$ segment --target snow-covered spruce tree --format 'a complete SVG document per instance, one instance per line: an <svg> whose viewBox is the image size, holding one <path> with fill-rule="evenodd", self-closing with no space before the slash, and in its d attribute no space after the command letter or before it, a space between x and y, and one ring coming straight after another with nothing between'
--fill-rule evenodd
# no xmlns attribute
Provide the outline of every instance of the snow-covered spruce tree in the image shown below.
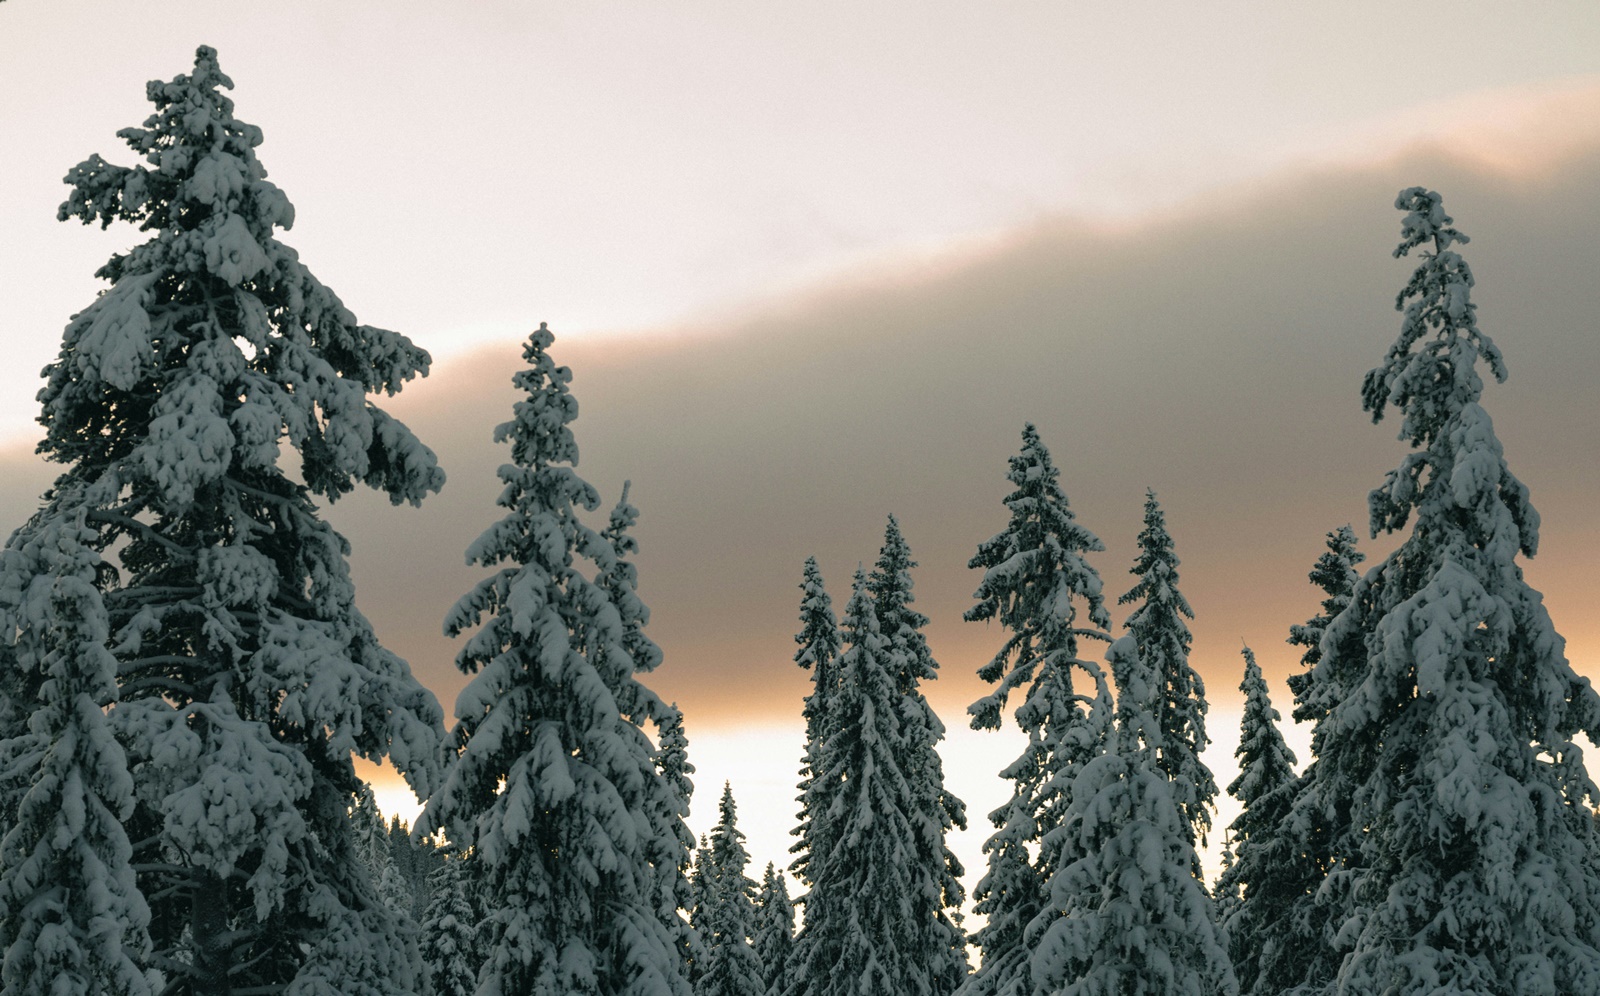
<svg viewBox="0 0 1600 996"><path fill-rule="evenodd" d="M428 985L424 991L428 996L472 996L476 989L478 962L475 916L466 891L467 877L462 870L467 859L459 853L448 853L429 878L431 896L422 918L420 948L426 968Z"/></svg>
<svg viewBox="0 0 1600 996"><path fill-rule="evenodd" d="M914 809L906 814L912 823L914 852L906 866L912 877L905 927L917 935L917 965L928 974L927 992L940 996L954 991L969 975L965 932L960 922L965 893L961 880L964 868L945 842L946 833L967 827L964 803L945 788L942 762L935 748L944 736L944 728L921 689L921 682L935 680L938 668L921 630L930 620L911 606L914 600L911 570L917 565L895 517L889 515L879 559L866 581L896 680L897 707L900 729L895 748L897 763L911 792Z"/></svg>
<svg viewBox="0 0 1600 996"><path fill-rule="evenodd" d="M577 569L582 559L598 565L602 577L616 558L611 542L579 521L578 510L596 508L599 496L574 470L579 452L569 424L578 415L568 368L555 365L548 352L554 336L542 323L522 350L528 366L512 379L525 396L493 436L511 445L511 462L498 469L504 487L497 503L508 511L467 549L467 562L497 569L458 601L445 622L446 635L457 636L476 626L455 660L473 678L456 701L458 757L419 820L420 836L444 828L457 847L472 848L487 906L488 956L479 976L479 994L687 995L676 939L659 916L655 854L675 852L677 841L657 846L659 808L667 791L640 721L661 717L667 707L636 679L624 617L603 586Z"/></svg>
<svg viewBox="0 0 1600 996"><path fill-rule="evenodd" d="M411 918L413 899L410 888L394 858L389 832L370 786L361 784L350 807L350 817L356 842L356 849L376 889L390 909L407 919Z"/></svg>
<svg viewBox="0 0 1600 996"><path fill-rule="evenodd" d="M261 131L235 118L214 50L200 48L191 74L146 87L156 112L142 126L118 133L145 163L123 168L94 155L68 172L72 192L58 215L88 223L133 222L152 236L97 271L111 286L70 322L42 392L43 455L68 466L57 488L81 487L99 550L118 550L119 583L104 593L121 697L109 715L129 753L138 806L128 825L141 889L151 904L152 967L167 975L169 992L218 993L286 988L291 994L405 991L416 977L415 943L377 896L354 853L346 811L358 784L350 757L389 758L421 796L431 791L437 778L441 717L436 701L379 642L354 604L345 540L319 518L313 497L334 500L361 482L415 504L444 481L430 450L368 399L428 370L429 356L402 335L361 324L273 233L293 222L293 209L256 158ZM298 484L280 465L284 440L299 455Z"/></svg>
<svg viewBox="0 0 1600 996"><path fill-rule="evenodd" d="M1111 749L1087 762L1076 777L1062 828L1064 862L1050 884L1052 904L1059 913L1042 915L1029 929L1034 991L1059 996L1226 996L1239 992L1220 931L1213 920L1212 903L1194 872L1197 863L1174 787L1158 766L1159 747L1165 733L1158 715L1165 682L1157 668L1139 658L1134 638L1128 634L1114 643L1108 653L1117 687L1116 733Z"/></svg>
<svg viewBox="0 0 1600 996"><path fill-rule="evenodd" d="M765 993L769 996L779 996L787 987L789 979L788 970L794 943L794 910L783 875L769 861L755 899L753 947L761 967Z"/></svg>
<svg viewBox="0 0 1600 996"><path fill-rule="evenodd" d="M1224 868L1215 889L1222 926L1242 993L1253 991L1262 961L1272 964L1279 952L1265 949L1273 939L1263 927L1291 915L1304 890L1297 866L1296 842L1286 821L1299 784L1293 752L1287 747L1279 727L1280 713L1271 705L1267 684L1251 649L1244 647L1245 670L1240 689L1245 695L1240 742L1235 752L1240 764L1240 774L1226 789L1243 807L1228 829Z"/></svg>
<svg viewBox="0 0 1600 996"><path fill-rule="evenodd" d="M804 703L806 742L800 777L798 800L801 804L797 826L790 834L798 838L789 851L796 855L790 868L807 886L811 884L809 865L810 854L828 850L826 819L832 801L831 786L816 776L823 766L829 732L830 706L838 685L837 659L840 651L838 624L815 557L807 557L803 570L800 616L801 628L795 639L798 646L794 659L799 666L810 671L812 689Z"/></svg>
<svg viewBox="0 0 1600 996"><path fill-rule="evenodd" d="M122 824L132 810L135 798L124 752L114 738L104 709L116 696L116 661L108 649L109 621L101 595L105 566L94 549L98 532L87 525L76 491L60 491L0 550L0 666L8 700L0 705L7 715L0 751L6 777L19 783L7 796L0 851L0 992L8 996L103 993L118 996L145 996L153 991L137 962L149 954L148 909L131 866L132 849ZM26 689L33 693L26 703L8 698Z"/></svg>
<svg viewBox="0 0 1600 996"><path fill-rule="evenodd" d="M706 951L705 971L695 981L694 996L763 996L765 990L762 967L751 941L755 931L754 897L757 885L745 874L750 859L744 845L745 835L737 828L737 812L730 785L725 783L719 811L719 822L711 829L704 867L699 870L703 901L696 924Z"/></svg>
<svg viewBox="0 0 1600 996"><path fill-rule="evenodd" d="M703 940L709 931L709 918L711 908L712 882L715 876L709 842L705 834L701 834L694 855L693 863L689 875L690 894L693 900L690 919L696 937L701 943L700 958L692 961L691 981L697 981L704 970L706 962L706 953Z"/></svg>
<svg viewBox="0 0 1600 996"><path fill-rule="evenodd" d="M646 842L646 859L655 873L654 891L657 913L674 940L685 979L699 943L685 915L694 903L687 876L694 847L694 836L686 824L693 788L682 715L676 705L665 705L636 682L623 688L637 697L631 702L619 694L623 713L638 723L653 722L658 742L653 755L657 776L650 786L652 831ZM629 501L630 482L624 482L621 494L601 535L609 545L611 558L603 560L597 581L616 607L623 625L622 642L636 674L651 672L659 666L663 657L659 646L643 632L651 613L637 593L638 570L629 558L638 551L637 540L628 532L637 522L640 513Z"/></svg>
<svg viewBox="0 0 1600 996"><path fill-rule="evenodd" d="M696 965L704 965L705 953L691 917L696 905L696 891L691 871L695 848L695 838L685 821L690 812L694 786L691 779L696 767L688 760L688 741L684 731L682 714L675 702L659 722L656 767L668 791L663 808L657 818L671 833L676 846L670 858L672 866L656 868L658 913L675 937L681 972L686 979L692 979Z"/></svg>
<svg viewBox="0 0 1600 996"><path fill-rule="evenodd" d="M1395 203L1405 214L1397 257L1422 248L1420 264L1396 300L1404 316L1399 337L1363 382L1363 407L1379 420L1392 405L1401 415L1400 437L1415 448L1369 498L1373 533L1411 528L1403 543L1356 584L1349 606L1327 625L1312 683L1320 694L1324 676L1359 668L1362 680L1328 710L1314 741L1319 767L1314 803L1326 810L1338 799L1350 799L1350 829L1333 842L1333 866L1323 895L1338 906L1338 942L1344 954L1336 985L1339 994L1542 994L1600 992L1600 874L1591 809L1597 794L1571 738L1579 729L1600 735L1600 696L1570 668L1540 595L1527 585L1515 558L1536 553L1539 521L1524 486L1510 471L1481 400L1480 361L1500 381L1507 375L1500 351L1477 327L1470 268L1452 246L1465 241L1432 191L1411 187Z"/></svg>
<svg viewBox="0 0 1600 996"><path fill-rule="evenodd" d="M830 849L813 853L810 868L813 879L805 910L805 928L798 942L794 978L788 991L795 996L852 996L881 993L927 996L932 981L921 936L907 920L913 881L913 820L920 809L898 764L899 697L889 644L880 631L864 571L858 568L842 625L844 651L839 661L841 680L832 708L837 719L823 770L818 774L840 786L829 815Z"/></svg>
<svg viewBox="0 0 1600 996"><path fill-rule="evenodd" d="M1010 800L989 815L997 831L983 844L989 867L975 890L976 911L987 916L987 925L973 935L983 954L982 964L962 991L977 996L999 994L1032 995L1025 931L1046 906L1048 880L1059 864L1061 839L1051 834L1061 826L1072 782L1082 764L1101 752L1110 720L1109 703L1096 715L1093 706L1105 693L1105 678L1099 664L1079 656L1079 640L1111 641L1100 576L1083 555L1105 549L1097 537L1077 522L1060 485L1060 475L1032 423L1023 428L1021 451L1010 459L1007 478L1016 489L1004 499L1011 516L1006 529L982 544L968 566L985 570L967 620L997 620L1009 631L1004 645L978 675L998 687L969 708L973 729L999 729L1010 692L1023 687L1026 697L1016 711L1016 721L1029 738L1026 750L1000 773L1014 784Z"/></svg>
<svg viewBox="0 0 1600 996"><path fill-rule="evenodd" d="M1253 910L1229 931L1244 993L1273 996L1291 989L1318 994L1336 977L1341 959L1333 942L1338 904L1317 899L1330 867L1332 842L1350 831L1350 799L1327 796L1318 789L1323 763L1314 755L1291 789L1285 812L1275 828L1254 827L1248 869L1238 873L1251 880ZM1292 625L1288 643L1305 648L1300 661L1306 669L1288 678L1296 699L1295 720L1314 722L1313 751L1323 716L1362 681L1364 665L1360 632L1348 631L1343 638L1351 646L1337 655L1342 662L1337 673L1325 669L1314 683L1325 628L1348 606L1358 578L1355 566L1363 560L1352 528L1345 525L1327 534L1327 547L1308 576L1324 593L1320 612L1303 624ZM1353 864L1340 873L1348 881Z"/></svg>
<svg viewBox="0 0 1600 996"><path fill-rule="evenodd" d="M1139 555L1131 572L1139 579L1133 588L1118 599L1118 604L1138 603L1124 625L1134 639L1142 659L1156 671L1162 692L1155 712L1163 733L1156 754L1158 769L1170 780L1188 831L1189 843L1197 848L1205 843L1217 789L1213 775L1200 756L1210 742L1204 726L1207 709L1203 681L1187 660L1192 636L1184 619L1193 619L1193 611L1178 588L1178 561L1163 513L1152 490L1147 492L1144 510L1144 527L1138 537Z"/></svg>
<svg viewBox="0 0 1600 996"><path fill-rule="evenodd" d="M1293 715L1297 722L1320 722L1332 704L1344 696L1335 691L1331 698L1319 696L1313 691L1313 675L1322 656L1321 641L1329 623L1347 607L1360 576L1356 567L1367 558L1356 549L1357 538L1351 526L1345 525L1326 534L1326 551L1318 558L1308 578L1325 592L1320 613L1301 624L1291 626L1287 643L1304 648L1301 660L1304 670L1287 678L1296 703Z"/></svg>
<svg viewBox="0 0 1600 996"><path fill-rule="evenodd" d="M428 881L443 859L443 852L435 838L413 839L410 826L396 815L391 818L388 829L391 859L399 872L410 903L408 909L413 919L419 922L433 893Z"/></svg>

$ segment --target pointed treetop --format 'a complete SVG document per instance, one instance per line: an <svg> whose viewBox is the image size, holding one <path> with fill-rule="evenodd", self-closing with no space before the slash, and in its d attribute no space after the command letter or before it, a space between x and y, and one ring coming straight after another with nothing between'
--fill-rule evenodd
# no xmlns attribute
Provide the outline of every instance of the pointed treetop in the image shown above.
<svg viewBox="0 0 1600 996"><path fill-rule="evenodd" d="M578 417L578 404L568 387L572 379L571 368L556 365L547 351L555 339L545 322L541 322L524 347L522 356L528 365L513 376L513 384L530 396L514 404L514 419L497 426L494 433L496 443L511 439L513 461L519 466L537 468L549 464L577 465L580 453L569 424ZM591 491L584 507L593 509L598 503L598 496Z"/></svg>
<svg viewBox="0 0 1600 996"><path fill-rule="evenodd" d="M868 590L875 599L881 619L891 614L918 620L913 626L926 625L927 619L908 607L914 600L910 571L919 565L911 557L910 550L896 517L891 513L887 518L884 540L878 560L867 580Z"/></svg>
<svg viewBox="0 0 1600 996"><path fill-rule="evenodd" d="M1484 386L1476 371L1477 360L1484 360L1497 381L1504 382L1507 373L1501 353L1489 337L1477 328L1475 306L1469 298L1474 279L1467 262L1448 247L1470 240L1451 225L1452 219L1443 211L1441 195L1417 186L1400 192L1394 206L1408 213L1402 223L1402 240L1394 252L1396 259L1431 241L1432 251L1423 251L1421 263L1396 298L1396 309L1404 313L1401 331L1380 366L1367 373L1362 390L1364 408L1379 422L1390 404L1405 413L1399 436L1414 445L1429 445L1435 440L1451 414L1477 402Z"/></svg>
<svg viewBox="0 0 1600 996"><path fill-rule="evenodd" d="M1135 565L1129 571L1140 579L1134 587L1118 599L1118 604L1126 604L1143 597L1147 604L1131 616L1125 625L1131 629L1153 606L1165 606L1187 618L1193 618L1193 611L1177 587L1179 560L1174 551L1173 541L1167 530L1164 511L1160 507L1153 489L1147 489L1144 511L1144 527L1138 536L1139 552Z"/></svg>
<svg viewBox="0 0 1600 996"><path fill-rule="evenodd" d="M1246 645L1242 651L1246 666L1240 688L1246 697L1241 723L1241 740L1234 754L1241 762L1240 774L1228 787L1227 792L1250 808L1266 794L1279 790L1294 779L1295 755L1284 741L1279 728L1280 714L1271 704L1268 687L1252 650Z"/></svg>
<svg viewBox="0 0 1600 996"><path fill-rule="evenodd" d="M802 628L794 639L799 646L794 659L802 668L811 669L820 662L824 663L837 657L839 651L838 624L815 557L808 557L804 566L801 587L803 594L800 617Z"/></svg>
<svg viewBox="0 0 1600 996"><path fill-rule="evenodd" d="M1059 482L1059 473L1032 423L1025 424L1020 454L1009 458L1007 480L1017 488L1003 500L1011 515L1006 529L982 543L967 566L986 570L973 596L979 601L963 615L968 622L996 619L1012 633L998 653L978 673L986 682L999 682L999 688L969 708L974 729L997 729L1011 689L1032 681L1039 662L1055 657L1076 658L1078 637L1108 640L1111 621L1105 605L1101 577L1082 555L1105 550L1100 539L1077 522ZM1083 601L1089 627L1079 622L1078 599Z"/></svg>
<svg viewBox="0 0 1600 996"><path fill-rule="evenodd" d="M95 154L64 177L72 189L57 216L105 226L122 219L154 234L149 240L113 257L96 274L113 285L69 323L59 358L47 368L40 421L47 431L39 452L63 463L77 463L86 479L103 480L109 502L127 485L145 481L171 506L185 505L232 470L275 472L284 437L302 456L301 477L312 492L334 500L360 481L412 504L441 487L444 477L433 454L403 426L366 400L369 392L395 393L404 382L429 370L430 356L401 334L361 324L273 233L293 221L293 209L255 156L261 130L233 118L233 102L216 90L232 84L218 69L214 50L201 48L193 74L147 85L157 110L144 124L118 133L146 162L132 167L115 166Z"/></svg>

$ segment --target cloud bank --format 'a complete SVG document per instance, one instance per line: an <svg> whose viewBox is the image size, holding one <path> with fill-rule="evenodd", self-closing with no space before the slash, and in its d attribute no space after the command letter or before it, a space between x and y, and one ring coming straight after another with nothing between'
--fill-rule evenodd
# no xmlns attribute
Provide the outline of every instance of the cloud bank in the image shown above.
<svg viewBox="0 0 1600 996"><path fill-rule="evenodd" d="M700 723L773 722L797 715L806 678L791 662L801 562L815 554L840 606L856 563L875 559L886 514L896 513L919 561L916 595L944 674L932 694L952 727L980 690L973 673L1003 640L1000 632L960 620L978 578L964 566L979 542L1004 526L1005 469L1025 419L1038 424L1081 521L1108 545L1095 561L1113 595L1127 589L1144 488L1155 488L1167 510L1195 620L1194 656L1218 702L1235 697L1241 637L1253 644L1272 678L1294 669L1286 628L1316 611L1318 593L1304 580L1328 530L1350 521L1365 533L1365 494L1402 455L1393 424L1372 425L1359 408L1359 383L1399 328L1392 300L1413 264L1389 258L1400 220L1391 205L1397 189L1418 183L1438 189L1472 243L1463 251L1477 274L1481 325L1504 349L1512 377L1486 396L1513 470L1529 485L1545 523L1541 555L1528 566L1580 671L1600 677L1600 628L1588 606L1600 535L1592 513L1600 483L1600 354L1592 296L1600 215L1600 134L1496 152L1505 134L1550 133L1577 108L1600 121L1600 90L1566 96L1559 115L1540 102L1508 129L1465 132L1363 161L1305 167L1140 220L1116 225L1061 218L902 266L770 301L716 326L592 340L556 341L555 358L573 368L583 473L611 503L627 478L640 510L641 585L666 662L652 683ZM497 514L493 426L508 417L520 349L510 343L446 361L388 405L438 451L451 479L422 509L392 509L379 497L353 495L327 512L352 541L360 602L384 638L449 705L462 683L439 621L481 573L462 564L463 549ZM0 517L12 526L25 516L51 473L25 453L0 457Z"/></svg>

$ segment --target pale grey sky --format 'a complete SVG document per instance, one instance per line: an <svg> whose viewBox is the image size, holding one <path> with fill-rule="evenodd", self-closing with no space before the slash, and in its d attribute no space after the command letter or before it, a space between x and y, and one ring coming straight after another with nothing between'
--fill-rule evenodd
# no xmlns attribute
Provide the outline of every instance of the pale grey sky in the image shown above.
<svg viewBox="0 0 1600 996"><path fill-rule="evenodd" d="M572 335L637 332L669 324L693 328L770 293L1064 213L1139 216L1297 159L1330 155L1393 125L1434 128L1494 91L1555 86L1600 69L1600 6L1589 2L1402 4L840 2L797 5L724 2L393 2L298 0L252 5L194 0L9 0L0 14L0 126L9 154L0 191L0 343L10 360L0 372L0 439L29 435L37 369L52 356L60 327L94 295L93 270L131 235L55 223L65 170L94 151L119 159L116 130L144 119L143 81L186 71L198 43L217 46L244 118L264 128L263 161L300 211L290 242L365 321L404 330L440 356L477 342L517 336L535 314Z"/></svg>

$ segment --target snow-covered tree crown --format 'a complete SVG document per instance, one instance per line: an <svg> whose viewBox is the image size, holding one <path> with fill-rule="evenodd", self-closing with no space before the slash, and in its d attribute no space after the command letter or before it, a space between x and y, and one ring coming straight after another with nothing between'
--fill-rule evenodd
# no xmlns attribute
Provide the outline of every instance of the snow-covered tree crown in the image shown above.
<svg viewBox="0 0 1600 996"><path fill-rule="evenodd" d="M808 670L836 659L839 652L838 624L815 557L808 557L803 568L801 615L801 631L794 636L798 647L794 659L799 666Z"/></svg>
<svg viewBox="0 0 1600 996"><path fill-rule="evenodd" d="M1483 475L1493 476L1518 534L1504 537L1529 557L1537 552L1539 518L1522 483L1504 469L1496 440L1493 455L1483 443L1494 435L1487 414L1477 405L1484 387L1476 366L1481 359L1500 383L1508 376L1501 353L1490 338L1477 328L1476 309L1469 296L1475 282L1469 265L1449 246L1469 240L1453 226L1438 194L1416 186L1400 192L1395 207L1408 212L1402 224L1402 240L1394 251L1397 258L1427 243L1433 245L1397 297L1396 308L1404 314L1401 331L1382 363L1367 374L1362 387L1363 406L1378 422L1391 404L1403 413L1399 437L1425 450L1409 456L1370 497L1372 535L1402 528L1436 475L1451 472L1450 487L1465 501L1471 493L1483 490ZM1465 462L1435 451L1442 442L1451 451L1473 449L1478 457Z"/></svg>
<svg viewBox="0 0 1600 996"><path fill-rule="evenodd" d="M1163 610L1170 612L1187 651L1189 635L1186 626L1176 619L1177 615L1193 619L1192 608L1177 587L1179 560L1175 554L1173 541L1167 529L1165 517L1153 490L1147 490L1144 508L1144 527L1138 537L1139 554L1134 567L1129 570L1140 579L1135 586L1118 599L1118 604L1127 604L1142 598L1146 601L1125 623L1126 628L1134 630L1153 614Z"/></svg>
<svg viewBox="0 0 1600 996"><path fill-rule="evenodd" d="M1240 761L1240 773L1228 787L1228 792L1249 808L1265 795L1292 781L1296 757L1283 740L1278 728L1281 716L1271 703L1266 682L1252 650L1247 646L1242 649L1246 669L1239 689L1246 697L1241 726L1241 741L1234 754Z"/></svg>
<svg viewBox="0 0 1600 996"><path fill-rule="evenodd" d="M1419 186L1401 191L1394 206L1408 213L1402 223L1402 239L1393 254L1397 259L1431 242L1433 251L1422 251L1423 262L1397 297L1396 308L1404 313L1403 329L1380 366L1369 372L1363 386L1363 404L1377 422L1390 404L1405 412L1400 436L1417 446L1435 440L1449 410L1479 400L1483 385L1476 372L1477 359L1484 359L1498 382L1507 378L1503 358L1491 340L1476 327L1476 310L1468 294L1475 281L1469 266L1450 246L1471 241L1452 225L1453 219L1444 212L1440 195Z"/></svg>
<svg viewBox="0 0 1600 996"><path fill-rule="evenodd" d="M1077 522L1060 483L1060 474L1032 422L1024 425L1020 453L1009 458L1007 479L1016 489L1003 500L1011 514L1008 528L981 544L968 566L986 570L974 595L978 601L963 617L969 621L997 620L1012 633L997 655L978 672L985 681L1000 683L998 689L970 707L973 728L997 729L1011 689L1032 681L1039 661L1053 658L1076 659L1079 636L1109 642L1110 617L1105 607L1101 577L1082 555L1105 550L1100 539ZM1083 601L1089 626L1078 625L1079 599Z"/></svg>
<svg viewBox="0 0 1600 996"><path fill-rule="evenodd" d="M261 130L234 118L232 102L218 88L232 88L212 49L201 47L192 73L146 87L157 110L144 124L118 133L146 164L122 168L94 155L67 173L73 189L58 216L106 226L119 219L156 233L152 239L112 259L96 273L113 285L69 324L59 359L46 368L40 451L62 462L78 463L90 480L116 466L106 485L113 495L132 480L148 479L170 503L185 504L204 486L232 470L271 470L285 435L302 456L302 476L309 490L332 499L351 490L356 479L386 491L394 502L415 502L444 483L433 454L404 427L365 399L368 391L392 392L429 367L430 357L403 335L361 324L272 232L292 225L293 209L256 157Z"/></svg>

